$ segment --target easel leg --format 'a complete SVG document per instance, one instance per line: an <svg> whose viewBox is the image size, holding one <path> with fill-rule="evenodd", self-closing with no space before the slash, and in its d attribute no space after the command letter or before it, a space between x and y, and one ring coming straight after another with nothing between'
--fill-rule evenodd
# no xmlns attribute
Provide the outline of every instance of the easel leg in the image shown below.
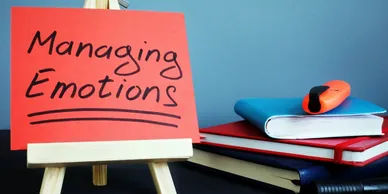
<svg viewBox="0 0 388 194"><path fill-rule="evenodd" d="M61 192L65 174L66 167L46 167L45 170L44 174L40 191L40 194L60 194Z"/></svg>
<svg viewBox="0 0 388 194"><path fill-rule="evenodd" d="M176 194L176 192L173 180L168 166L167 162L163 162L161 163L149 163L149 168L151 172L154 182L158 194Z"/></svg>
<svg viewBox="0 0 388 194"><path fill-rule="evenodd" d="M96 186L103 186L107 185L107 165L93 165L93 184Z"/></svg>

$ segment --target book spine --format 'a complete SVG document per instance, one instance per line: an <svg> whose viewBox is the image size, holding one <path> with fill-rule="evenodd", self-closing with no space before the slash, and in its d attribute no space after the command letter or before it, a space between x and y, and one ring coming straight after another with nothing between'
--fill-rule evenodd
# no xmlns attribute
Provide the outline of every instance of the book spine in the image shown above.
<svg viewBox="0 0 388 194"><path fill-rule="evenodd" d="M237 101L234 107L234 109L235 113L242 117L242 118L246 120L250 123L257 127L261 130L268 135L268 134L266 131L266 123L269 117L269 116L262 112L254 108L248 103L247 104L244 100L241 100Z"/></svg>

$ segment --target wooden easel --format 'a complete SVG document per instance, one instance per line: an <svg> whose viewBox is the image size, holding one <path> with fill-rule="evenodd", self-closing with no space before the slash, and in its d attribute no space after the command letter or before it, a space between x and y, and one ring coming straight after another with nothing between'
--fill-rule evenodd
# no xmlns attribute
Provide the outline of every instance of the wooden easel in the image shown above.
<svg viewBox="0 0 388 194"><path fill-rule="evenodd" d="M45 168L44 174L40 190L40 194L60 194L64 180L66 167L72 166L89 165L93 166L93 184L97 186L103 186L107 184L107 164L120 163L147 163L151 172L156 189L159 194L175 194L176 190L171 176L167 162L188 160L193 154L192 140L188 138L186 139L140 140L122 141L79 142L57 143L38 143L28 144L27 149L27 168ZM111 9L121 9L117 0L85 0L84 8Z"/></svg>

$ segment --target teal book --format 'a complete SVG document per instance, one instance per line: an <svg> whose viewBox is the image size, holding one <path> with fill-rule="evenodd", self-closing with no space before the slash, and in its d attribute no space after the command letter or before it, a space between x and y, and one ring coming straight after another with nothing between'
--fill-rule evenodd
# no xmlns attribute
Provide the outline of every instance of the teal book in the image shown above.
<svg viewBox="0 0 388 194"><path fill-rule="evenodd" d="M304 112L302 108L302 104L303 98L247 98L238 100L234 107L235 112L244 119L254 125L260 130L270 137L278 139L300 139L323 138L363 136L375 136L384 135L382 128L383 122L383 118L378 114L386 113L385 109L371 102L355 97L348 97L340 106L326 113L317 115L310 115Z"/></svg>

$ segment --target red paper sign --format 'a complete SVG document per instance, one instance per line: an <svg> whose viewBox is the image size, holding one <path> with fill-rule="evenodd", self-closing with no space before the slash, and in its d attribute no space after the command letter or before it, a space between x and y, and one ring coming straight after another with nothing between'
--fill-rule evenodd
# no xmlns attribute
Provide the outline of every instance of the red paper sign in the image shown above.
<svg viewBox="0 0 388 194"><path fill-rule="evenodd" d="M11 18L11 150L25 150L28 143L128 140L190 138L196 143L200 141L196 111L184 17L181 13L71 8L51 8L13 7Z"/></svg>

